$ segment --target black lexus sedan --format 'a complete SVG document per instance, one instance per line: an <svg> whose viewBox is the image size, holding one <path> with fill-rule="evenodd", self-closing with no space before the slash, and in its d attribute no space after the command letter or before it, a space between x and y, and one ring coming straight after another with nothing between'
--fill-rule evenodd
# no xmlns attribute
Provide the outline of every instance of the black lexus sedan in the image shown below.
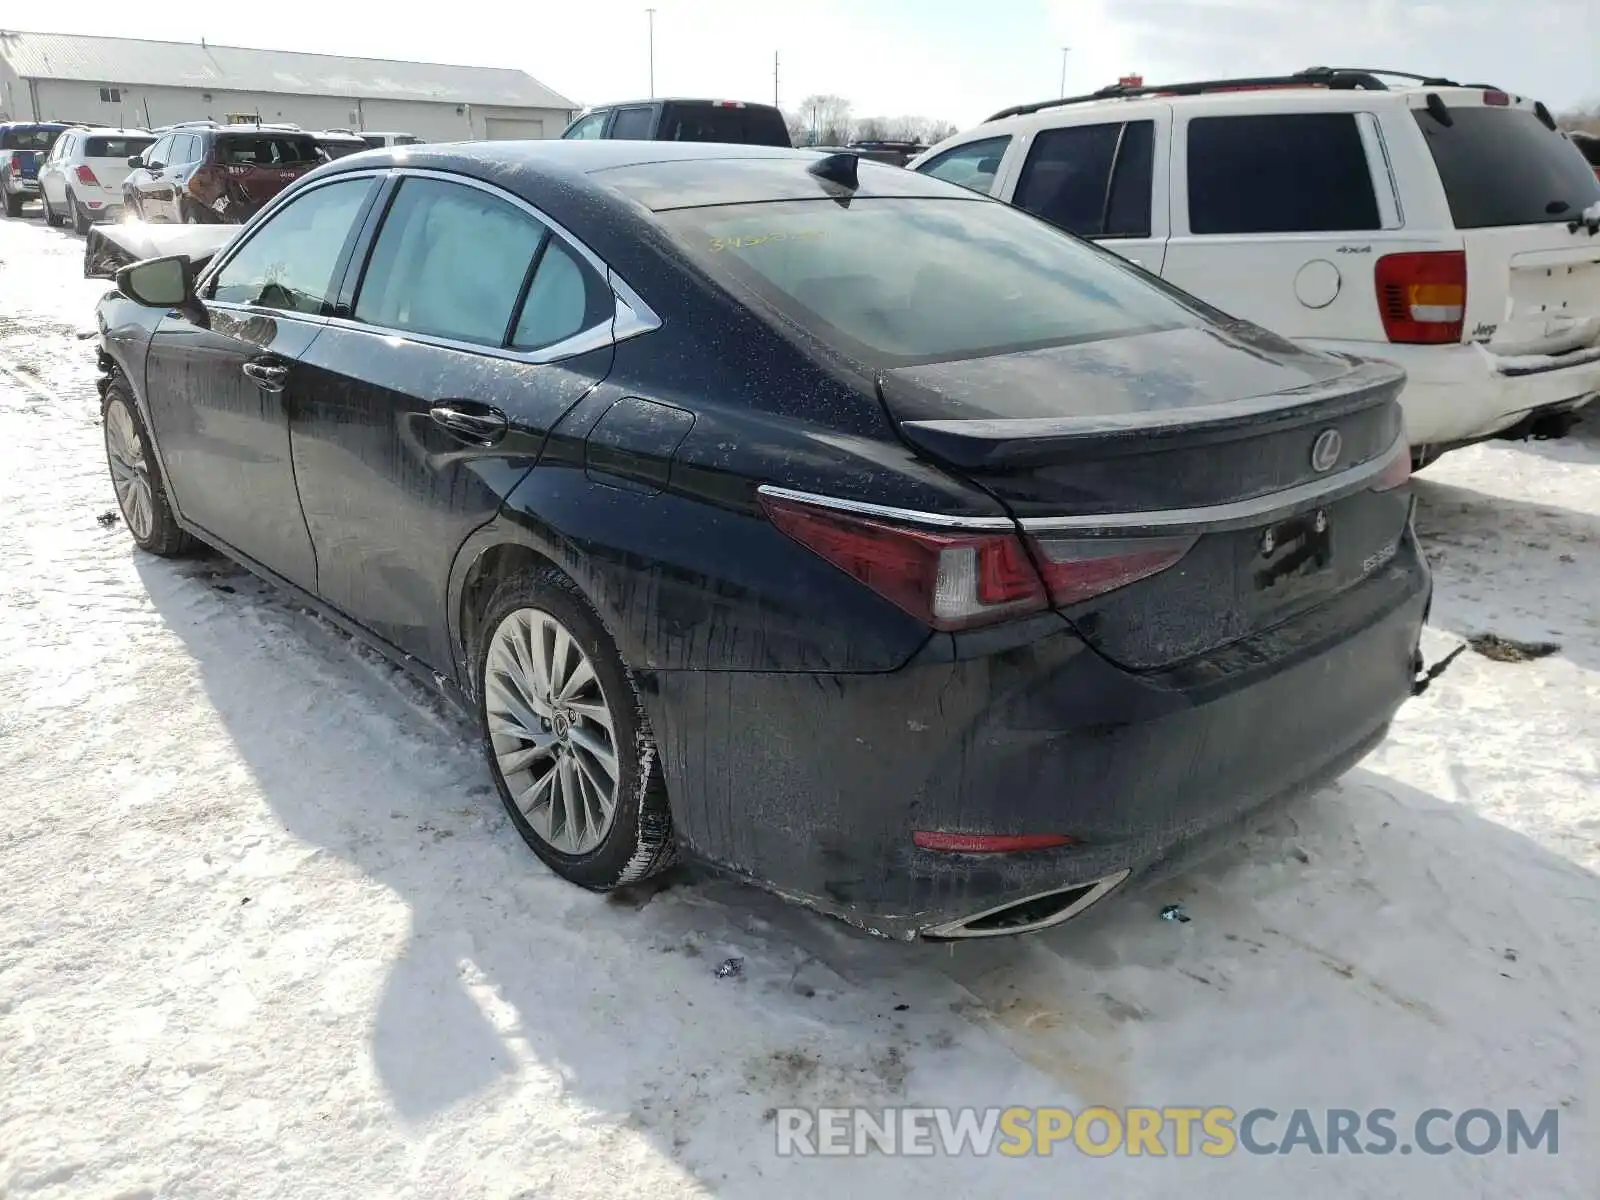
<svg viewBox="0 0 1600 1200"><path fill-rule="evenodd" d="M592 890L614 889L691 855L885 935L951 937L1032 931L1079 913L1128 879L1271 798L1315 788L1349 768L1378 741L1412 685L1431 584L1414 532L1395 368L1312 352L1213 310L1103 251L967 189L849 155L705 144L556 141L396 148L327 163L284 192L203 264L178 255L126 266L100 307L105 435L112 480L130 534L145 551L175 556L204 541L299 596L477 712L489 767L516 829L551 870Z"/></svg>

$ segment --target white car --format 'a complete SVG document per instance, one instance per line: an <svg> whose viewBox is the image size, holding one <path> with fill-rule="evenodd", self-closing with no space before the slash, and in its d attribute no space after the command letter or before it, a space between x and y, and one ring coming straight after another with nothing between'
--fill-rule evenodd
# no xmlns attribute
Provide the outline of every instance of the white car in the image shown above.
<svg viewBox="0 0 1600 1200"><path fill-rule="evenodd" d="M1402 402L1415 461L1422 466L1444 450L1491 436L1563 431L1600 388L1600 181L1542 104L1488 86L1363 71L1320 68L1290 76L1157 87L1113 87L1093 96L1019 106L928 150L908 166L1003 199L1115 252L1226 312L1322 350L1390 360L1409 374Z"/></svg>
<svg viewBox="0 0 1600 1200"><path fill-rule="evenodd" d="M70 220L77 233L86 233L92 223L120 218L124 204L122 185L131 170L128 159L143 152L156 141L155 135L139 130L92 128L69 130L58 139L38 172L45 217L51 226L60 226Z"/></svg>

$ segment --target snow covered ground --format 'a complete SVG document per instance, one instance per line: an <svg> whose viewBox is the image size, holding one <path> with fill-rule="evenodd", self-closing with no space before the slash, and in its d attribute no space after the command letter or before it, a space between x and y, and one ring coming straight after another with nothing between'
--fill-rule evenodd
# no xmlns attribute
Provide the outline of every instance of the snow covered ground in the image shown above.
<svg viewBox="0 0 1600 1200"><path fill-rule="evenodd" d="M1417 484L1438 587L1431 655L1481 631L1561 644L1551 657L1510 664L1468 653L1400 718L1389 741L1337 787L1271 815L1201 868L1034 939L938 947L887 945L733 885L695 880L620 904L562 885L539 866L507 825L465 721L379 659L219 558L172 564L137 554L122 527L96 523L114 503L103 463L90 343L75 339L103 285L80 279L81 242L34 219L0 223L0 1197L559 1197L1072 1196L1595 1196L1600 983L1600 431L1549 444L1482 446L1447 457ZM1560 1109L1559 1154L1107 1157L779 1159L770 1108L838 1103L1389 1108L1405 1123L1427 1108ZM719 980L713 967L737 954L744 974ZM1169 902L1183 902L1189 923L1157 919Z"/></svg>

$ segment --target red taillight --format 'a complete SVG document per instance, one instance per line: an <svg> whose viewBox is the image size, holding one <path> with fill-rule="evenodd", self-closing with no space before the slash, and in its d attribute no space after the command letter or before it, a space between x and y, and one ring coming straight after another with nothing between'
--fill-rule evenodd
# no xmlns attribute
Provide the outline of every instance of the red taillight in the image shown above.
<svg viewBox="0 0 1600 1200"><path fill-rule="evenodd" d="M1381 492L1393 490L1407 483L1411 477L1411 454L1408 446L1390 463L1373 483L1371 490Z"/></svg>
<svg viewBox="0 0 1600 1200"><path fill-rule="evenodd" d="M1390 343L1435 344L1459 342L1462 336L1467 286L1466 258L1463 251L1443 251L1392 254L1380 257L1374 267L1379 312Z"/></svg>
<svg viewBox="0 0 1600 1200"><path fill-rule="evenodd" d="M930 831L914 831L913 844L921 849L954 853L1012 853L1074 845L1074 839L1064 834L997 835L949 833Z"/></svg>
<svg viewBox="0 0 1600 1200"><path fill-rule="evenodd" d="M91 168L86 164L80 164L75 169L75 174L79 182L89 186L99 187L99 182Z"/></svg>
<svg viewBox="0 0 1600 1200"><path fill-rule="evenodd" d="M933 628L951 632L1060 606L1069 606L1146 578L1178 562L1193 544L1196 538L1120 539L1029 536L1027 548L1016 533L959 533L938 531L844 513L799 500L762 495L762 504L778 529Z"/></svg>
<svg viewBox="0 0 1600 1200"><path fill-rule="evenodd" d="M10 170L19 173L22 171L22 157L20 153L13 153L10 157Z"/></svg>
<svg viewBox="0 0 1600 1200"><path fill-rule="evenodd" d="M1508 94L1497 90L1485 90L1482 98L1485 105L1498 106L1509 106L1510 98Z"/></svg>

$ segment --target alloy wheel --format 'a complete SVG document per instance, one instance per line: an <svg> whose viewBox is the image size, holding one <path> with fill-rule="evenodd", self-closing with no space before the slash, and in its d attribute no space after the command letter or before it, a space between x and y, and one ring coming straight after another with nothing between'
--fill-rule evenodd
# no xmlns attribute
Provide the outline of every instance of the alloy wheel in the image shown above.
<svg viewBox="0 0 1600 1200"><path fill-rule="evenodd" d="M593 664L568 629L558 619L541 609L523 608L509 613L495 630L486 656L484 685L485 711L494 757L509 793L535 833L556 852L574 856L588 855L603 844L616 816L619 771L615 722Z"/></svg>
<svg viewBox="0 0 1600 1200"><path fill-rule="evenodd" d="M105 420L105 439L113 484L123 516L132 534L141 542L150 537L154 523L154 516L149 471L142 444L126 404L118 401L108 407Z"/></svg>

